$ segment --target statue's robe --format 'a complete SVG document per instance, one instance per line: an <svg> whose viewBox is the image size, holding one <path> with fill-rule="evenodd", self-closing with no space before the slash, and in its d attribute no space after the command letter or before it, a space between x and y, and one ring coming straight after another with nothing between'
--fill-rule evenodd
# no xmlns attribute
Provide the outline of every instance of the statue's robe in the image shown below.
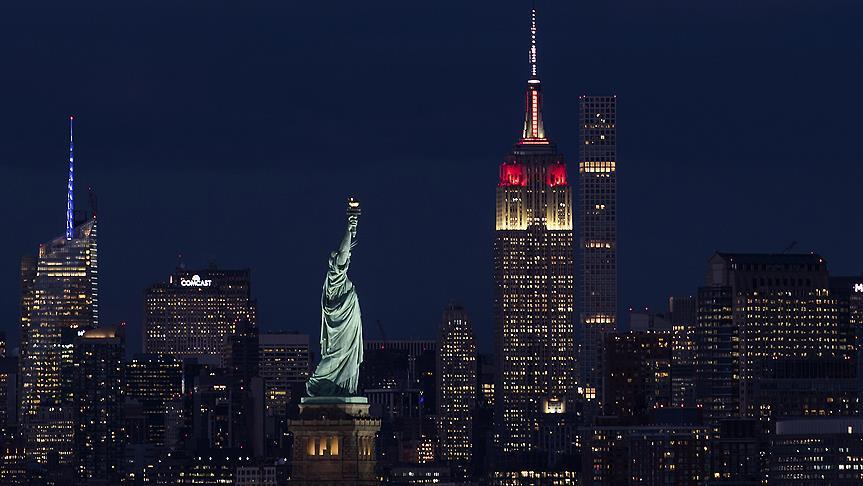
<svg viewBox="0 0 863 486"><path fill-rule="evenodd" d="M352 283L347 276L350 259L342 266L338 266L336 254L330 258L329 267L322 291L321 360L312 376L306 384L308 395L314 397L330 396L339 397L355 395L358 387L359 366L363 359L362 334L362 327L359 301Z"/></svg>

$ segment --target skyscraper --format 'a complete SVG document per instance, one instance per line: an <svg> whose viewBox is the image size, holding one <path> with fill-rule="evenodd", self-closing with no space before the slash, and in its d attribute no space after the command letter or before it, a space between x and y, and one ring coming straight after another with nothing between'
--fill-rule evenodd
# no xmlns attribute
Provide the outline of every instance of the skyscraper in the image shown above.
<svg viewBox="0 0 863 486"><path fill-rule="evenodd" d="M259 371L265 387L265 401L267 414L282 416L286 414L288 405L291 401L296 399L295 393L299 394L302 387L309 377L311 364L311 358L308 334L274 332L259 334Z"/></svg>
<svg viewBox="0 0 863 486"><path fill-rule="evenodd" d="M693 296L678 297L673 295L669 300L669 318L672 326L671 337L671 347L672 359L671 370L672 406L679 407L695 407L695 401L695 324L697 320L697 298Z"/></svg>
<svg viewBox="0 0 863 486"><path fill-rule="evenodd" d="M124 345L123 330L122 326L92 329L80 332L74 343L75 411L75 462L79 484L119 484L123 441L120 408L123 393L122 388Z"/></svg>
<svg viewBox="0 0 863 486"><path fill-rule="evenodd" d="M541 403L547 399L571 399L576 387L573 318L574 303L572 197L563 156L546 134L542 118L542 91L537 69L536 10L531 13L530 74L525 95L525 118L521 137L501 165L497 193L494 250L494 320L497 369L496 410L500 452L505 456L519 456L536 448L535 432L538 427Z"/></svg>
<svg viewBox="0 0 863 486"><path fill-rule="evenodd" d="M170 404L181 399L183 394L183 367L181 361L171 356L149 355L136 355L126 363L124 382L125 397L130 400L134 400L140 403L145 421L144 442L158 446L164 446L166 442L167 414Z"/></svg>
<svg viewBox="0 0 863 486"><path fill-rule="evenodd" d="M579 183L580 198L579 215L580 295L579 303L581 343L582 351L580 355L581 384L584 388L588 412L600 409L603 400L602 385L602 349L604 335L615 330L617 326L617 195L616 172L616 96L581 96L579 116L580 132Z"/></svg>
<svg viewBox="0 0 863 486"><path fill-rule="evenodd" d="M840 302L830 292L826 261L817 254L746 254L716 253L710 258L706 286L699 288L699 306L696 333L696 397L709 417L714 419L738 415L767 419L801 415L847 415L857 410L856 368L854 364L854 337L849 320L840 319Z"/></svg>
<svg viewBox="0 0 863 486"><path fill-rule="evenodd" d="M445 310L439 335L437 362L437 414L441 453L441 458L445 461L461 463L466 466L472 459L473 427L473 417L476 405L477 359L475 336L466 312L461 306L450 305Z"/></svg>
<svg viewBox="0 0 863 486"><path fill-rule="evenodd" d="M72 446L71 416L72 404L71 393L74 337L77 332L98 326L98 274L97 221L94 213L89 219L74 211L74 147L72 141L72 119L70 119L69 173L67 194L66 230L64 234L40 246L37 258L25 258L22 262L22 350L20 363L22 384L21 422L27 435L29 453L41 462L45 462L49 452L56 452L61 462L68 463L71 458Z"/></svg>
<svg viewBox="0 0 863 486"><path fill-rule="evenodd" d="M238 324L245 320L255 327L256 303L251 296L250 270L222 270L212 266L210 268L195 271L178 268L166 282L154 284L145 291L144 348L146 353L170 355L179 358L196 358L203 363L219 365L222 359L224 339L236 332Z"/></svg>

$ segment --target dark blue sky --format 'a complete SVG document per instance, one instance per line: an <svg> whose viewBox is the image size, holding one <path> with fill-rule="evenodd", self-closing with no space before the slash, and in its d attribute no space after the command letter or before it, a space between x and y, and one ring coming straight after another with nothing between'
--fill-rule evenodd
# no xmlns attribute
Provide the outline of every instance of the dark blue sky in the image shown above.
<svg viewBox="0 0 863 486"><path fill-rule="evenodd" d="M352 276L359 288L368 337L379 337L374 322L381 319L390 337L432 337L448 299L461 299L473 316L485 348L490 344L491 248L497 167L520 133L522 92L526 81L529 1L226 2L15 2L0 5L0 197L7 229L0 245L0 328L17 336L18 258L63 231L67 115L76 114L78 200L85 203L87 185L97 189L100 204L102 315L106 324L124 320L139 334L143 288L169 275L181 251L190 266L216 261L223 267L251 267L262 327L318 332L319 292L328 252L338 243L347 195L356 194L365 204ZM572 162L577 158L577 97L581 94L618 94L621 303L661 307L669 293L691 293L701 280L711 251L780 251L792 242L825 255L833 273L859 274L862 231L856 214L862 175L860 150L863 5L856 1L540 1L540 75L544 82L546 128Z"/></svg>

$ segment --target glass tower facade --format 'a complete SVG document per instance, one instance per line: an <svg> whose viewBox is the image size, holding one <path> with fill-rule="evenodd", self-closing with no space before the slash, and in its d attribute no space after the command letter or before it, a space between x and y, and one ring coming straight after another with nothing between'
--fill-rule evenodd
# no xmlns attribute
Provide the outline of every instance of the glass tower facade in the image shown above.
<svg viewBox="0 0 863 486"><path fill-rule="evenodd" d="M97 224L95 217L75 226L71 240L64 235L41 245L34 272L32 259L25 259L22 268L22 343L21 370L22 385L20 414L28 440L28 450L31 456L44 463L51 451L56 451L62 464L70 462L72 451L72 408L73 396L74 340L77 332L98 327L98 271Z"/></svg>
<svg viewBox="0 0 863 486"><path fill-rule="evenodd" d="M616 114L616 96L581 96L579 117L580 131L579 186L580 198L579 210L580 298L580 324L582 352L580 356L581 376L587 411L601 409L603 399L602 384L602 351L605 335L616 330L618 301L617 278Z"/></svg>

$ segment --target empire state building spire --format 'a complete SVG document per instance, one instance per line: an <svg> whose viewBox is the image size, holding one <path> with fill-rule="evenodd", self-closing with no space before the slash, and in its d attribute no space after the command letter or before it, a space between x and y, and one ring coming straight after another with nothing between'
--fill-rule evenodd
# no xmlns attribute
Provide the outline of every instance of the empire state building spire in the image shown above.
<svg viewBox="0 0 863 486"><path fill-rule="evenodd" d="M530 45L529 55L530 71L530 77L528 81L525 100L525 118L522 136L519 144L550 144L545 134L542 118L542 105L541 84L538 76L537 61L537 32L536 9L535 4L531 12Z"/></svg>
<svg viewBox="0 0 863 486"><path fill-rule="evenodd" d="M70 136L69 145L69 169L67 191L66 225L65 235L67 240L71 240L74 235L74 152L73 129L74 116L70 116L69 121Z"/></svg>

